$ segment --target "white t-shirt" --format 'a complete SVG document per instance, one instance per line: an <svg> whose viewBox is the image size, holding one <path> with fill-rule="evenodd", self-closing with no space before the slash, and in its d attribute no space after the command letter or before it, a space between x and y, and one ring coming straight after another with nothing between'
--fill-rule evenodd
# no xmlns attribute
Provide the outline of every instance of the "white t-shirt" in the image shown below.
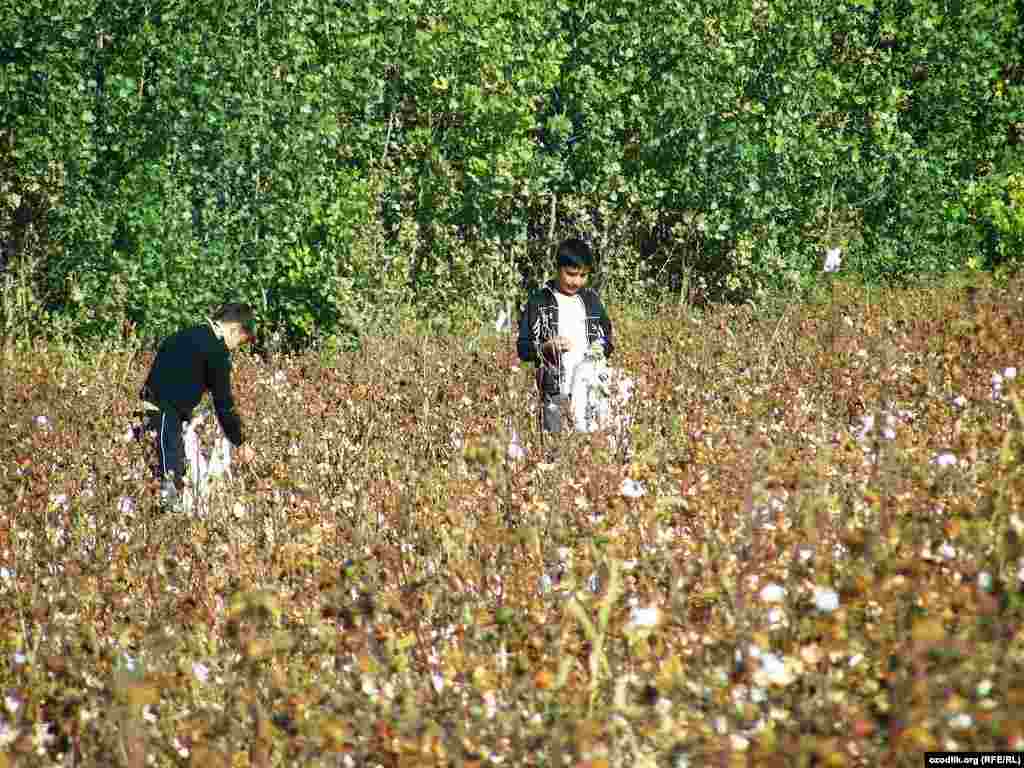
<svg viewBox="0 0 1024 768"><path fill-rule="evenodd" d="M583 359L587 350L586 307L580 295L568 296L555 289L558 311L558 335L568 338L571 344L570 351L561 353L560 362L560 387L562 395L569 395L575 368Z"/></svg>

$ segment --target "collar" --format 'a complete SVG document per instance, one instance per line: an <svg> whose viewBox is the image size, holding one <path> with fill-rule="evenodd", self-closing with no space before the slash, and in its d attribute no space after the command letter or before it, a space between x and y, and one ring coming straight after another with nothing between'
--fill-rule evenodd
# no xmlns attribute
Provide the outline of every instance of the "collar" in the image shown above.
<svg viewBox="0 0 1024 768"><path fill-rule="evenodd" d="M207 317L206 323L211 329L215 336L217 338L223 341L225 337L224 329L221 324Z"/></svg>
<svg viewBox="0 0 1024 768"><path fill-rule="evenodd" d="M557 303L557 298L560 292L557 287L557 281L553 279L545 283L545 288L550 294L550 300ZM587 306L587 302L584 297L587 290L586 285L573 296L566 296L566 298L576 298L584 304L584 306Z"/></svg>

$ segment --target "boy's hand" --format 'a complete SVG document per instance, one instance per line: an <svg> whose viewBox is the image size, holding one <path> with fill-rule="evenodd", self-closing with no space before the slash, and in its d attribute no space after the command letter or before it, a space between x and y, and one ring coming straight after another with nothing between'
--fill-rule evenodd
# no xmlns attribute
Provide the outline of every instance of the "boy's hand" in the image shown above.
<svg viewBox="0 0 1024 768"><path fill-rule="evenodd" d="M545 343L545 347L551 352L561 353L570 351L572 344L569 338L562 336L556 336Z"/></svg>
<svg viewBox="0 0 1024 768"><path fill-rule="evenodd" d="M255 452L251 445L245 444L238 449L236 453L236 458L240 464L245 464L251 461L255 457Z"/></svg>

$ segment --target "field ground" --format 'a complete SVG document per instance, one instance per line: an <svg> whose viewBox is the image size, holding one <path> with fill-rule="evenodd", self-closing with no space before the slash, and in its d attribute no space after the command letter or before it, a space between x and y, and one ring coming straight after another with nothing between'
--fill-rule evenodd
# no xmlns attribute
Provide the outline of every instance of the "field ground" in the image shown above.
<svg viewBox="0 0 1024 768"><path fill-rule="evenodd" d="M137 393L151 354L130 349L81 353L50 347L5 347L0 370L0 628L0 765L447 766L919 765L926 749L1024 749L1024 606L1020 591L1024 498L1024 412L1018 392L1024 322L1021 284L869 292L838 282L818 300L763 313L737 307L619 319L615 364L635 379L632 456L624 463L603 436L568 436L549 457L532 426L531 372L517 366L508 336L427 337L410 333L366 340L359 353L236 359L236 393L258 458L215 487L202 515L158 515L150 447L132 438ZM507 453L513 430L526 453L514 462Z"/></svg>

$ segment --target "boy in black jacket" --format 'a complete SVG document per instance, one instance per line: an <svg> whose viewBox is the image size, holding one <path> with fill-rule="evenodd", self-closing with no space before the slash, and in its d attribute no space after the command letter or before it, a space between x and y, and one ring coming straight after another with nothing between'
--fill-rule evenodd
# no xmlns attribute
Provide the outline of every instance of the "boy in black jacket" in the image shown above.
<svg viewBox="0 0 1024 768"><path fill-rule="evenodd" d="M557 250L557 276L531 294L520 319L517 348L521 361L537 363L537 382L541 397L541 427L544 432L559 433L562 428L562 415L569 402L573 371L593 343L601 343L606 357L613 352L612 325L606 310L595 291L584 286L593 265L593 257L589 246L579 238L562 241Z"/></svg>
<svg viewBox="0 0 1024 768"><path fill-rule="evenodd" d="M231 351L254 339L254 313L248 305L229 302L208 322L176 332L162 342L140 394L150 412L147 427L156 431L162 501L169 508L176 509L184 477L184 449L182 431L205 392L210 391L219 423L233 446L241 447L236 456L242 464L252 459L253 451L245 442L240 418L235 408L231 384Z"/></svg>

